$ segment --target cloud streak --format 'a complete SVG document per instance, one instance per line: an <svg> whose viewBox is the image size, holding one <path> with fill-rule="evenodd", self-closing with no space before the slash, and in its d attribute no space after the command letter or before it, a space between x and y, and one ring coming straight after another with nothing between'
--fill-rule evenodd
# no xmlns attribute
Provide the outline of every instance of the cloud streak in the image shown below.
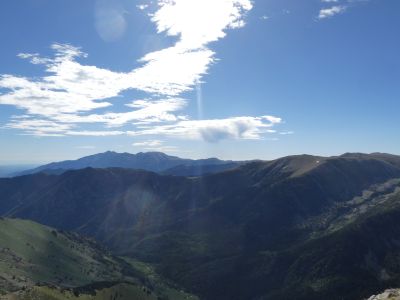
<svg viewBox="0 0 400 300"><path fill-rule="evenodd" d="M28 114L37 115L53 118L65 113L73 113L84 112L106 107L111 106L109 102L103 100L109 98L118 96L122 88L121 83L122 75L108 70L98 68L94 66L86 66L79 64L76 60L76 58L87 56L79 48L63 44L53 44L51 48L54 50L55 54L54 58L43 58L36 54L19 54L19 57L30 60L30 63L44 65L45 71L48 75L37 79L7 75L0 75L0 89L8 91L0 94L0 104L12 105L25 110Z"/></svg>
<svg viewBox="0 0 400 300"><path fill-rule="evenodd" d="M241 140L261 140L265 134L277 132L272 128L282 123L282 119L277 117L272 116L252 117L247 116L245 117L235 117L223 119L199 120L186 120L180 121L167 125L145 125L137 126L136 130L131 130L125 131L119 130L109 131L74 130L76 124L62 124L45 120L18 118L6 126L11 128L24 130L28 135L43 136L120 136L125 135L134 137L147 136L151 136L194 140L198 140L213 143L217 143L226 139ZM139 147L143 147L148 150L164 147L162 141L157 139L134 143L133 146ZM292 132L285 133L280 134L291 134Z"/></svg>
<svg viewBox="0 0 400 300"><path fill-rule="evenodd" d="M320 9L319 12L317 19L321 20L331 18L335 16L343 13L353 6L363 3L369 2L369 0L321 0L322 3L331 5L331 7L325 8Z"/></svg>
<svg viewBox="0 0 400 300"><path fill-rule="evenodd" d="M148 140L140 142L136 142L131 145L135 147L135 148L139 148L143 150L149 151L164 152L175 152L179 149L175 146L164 145L164 141L158 140Z"/></svg>
<svg viewBox="0 0 400 300"><path fill-rule="evenodd" d="M342 13L346 10L347 7L342 5L337 5L329 8L323 9L320 10L318 17L318 19L323 19L335 16L336 15Z"/></svg>
<svg viewBox="0 0 400 300"><path fill-rule="evenodd" d="M226 139L261 139L264 134L273 132L272 127L280 123L282 119L269 116L255 117L236 117L212 120L193 120L179 112L187 106L187 100L182 97L183 93L193 90L195 86L200 84L212 64L216 63L215 52L210 49L210 44L225 37L228 30L240 28L245 25L244 17L252 8L251 0L157 0L158 7L154 13L149 14L151 21L155 24L157 32L176 39L175 45L147 54L139 60L140 66L128 72L117 72L95 66L84 65L80 61L88 56L80 48L67 44L54 44L50 47L54 53L53 57L43 57L38 54L20 53L19 57L44 68L44 76L35 78L11 75L0 75L0 104L14 106L24 111L23 116L14 116L4 128L21 130L26 134L41 136L111 136L124 135L137 136L154 135L202 140L208 142L216 142ZM106 12L101 7L96 10L96 28L103 39L109 41L119 38L125 31L124 11L120 9ZM129 89L147 93L148 98L139 100L127 99L121 94ZM125 110L113 111L113 105L115 101L123 102ZM99 124L101 130L87 130L84 124ZM168 147L154 144L142 145L151 148ZM139 9L148 11L150 7L140 4ZM130 125L132 129L121 128Z"/></svg>
<svg viewBox="0 0 400 300"><path fill-rule="evenodd" d="M219 142L226 139L237 139L257 140L262 139L262 135L266 133L272 133L275 131L271 128L283 121L279 118L271 116L263 116L261 117L236 117L224 119L204 120L197 120L181 121L171 125L154 126L135 131L128 132L128 135L134 136L149 135L172 137L176 137L184 139L201 140L212 143Z"/></svg>

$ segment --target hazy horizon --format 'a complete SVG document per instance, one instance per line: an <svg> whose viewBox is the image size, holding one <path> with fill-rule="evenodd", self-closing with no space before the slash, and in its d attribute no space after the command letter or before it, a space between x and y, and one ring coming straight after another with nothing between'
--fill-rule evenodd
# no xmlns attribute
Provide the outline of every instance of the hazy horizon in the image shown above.
<svg viewBox="0 0 400 300"><path fill-rule="evenodd" d="M185 159L201 159L216 158L222 160L242 161L251 160L263 160L267 161L279 159L285 157L292 156L309 155L319 157L336 157L341 156L348 153L360 154L370 154L379 153L400 156L400 154L395 153L381 152L346 152L329 155L318 154L312 153L294 153L281 156L273 157L269 158L251 157L242 159L231 157L233 158L229 158L214 156L200 156L196 157L190 156L182 156L174 154L170 154L160 151L141 151L133 152L106 150L107 151L95 152L91 152L82 156L61 158L57 160L52 160L32 162L17 162L19 161L8 163L10 162L0 160L0 168L16 167L21 170L26 170L22 167L27 167L32 168L43 165L55 162L59 162L71 160L76 160L85 157L95 155L102 154L106 152L114 152L120 154L126 153L130 154L147 153L157 152L166 154L170 156L174 156Z"/></svg>

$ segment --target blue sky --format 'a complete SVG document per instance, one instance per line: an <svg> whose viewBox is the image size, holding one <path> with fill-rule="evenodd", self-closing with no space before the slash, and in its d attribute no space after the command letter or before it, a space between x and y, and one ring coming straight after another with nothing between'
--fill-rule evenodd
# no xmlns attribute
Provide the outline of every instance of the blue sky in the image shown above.
<svg viewBox="0 0 400 300"><path fill-rule="evenodd" d="M174 155L197 158L214 156L227 159L270 159L287 155L305 153L323 155L335 155L347 152L387 152L400 154L399 124L400 98L400 2L396 0L205 0L148 1L118 0L113 1L27 0L5 0L0 2L0 164L36 163L75 158L94 153L110 150L121 152L161 151Z"/></svg>

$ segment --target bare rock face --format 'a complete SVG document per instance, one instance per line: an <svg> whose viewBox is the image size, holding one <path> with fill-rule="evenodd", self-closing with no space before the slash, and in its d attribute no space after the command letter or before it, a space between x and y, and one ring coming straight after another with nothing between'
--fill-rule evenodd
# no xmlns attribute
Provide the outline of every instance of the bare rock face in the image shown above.
<svg viewBox="0 0 400 300"><path fill-rule="evenodd" d="M388 290L387 290L383 293L378 295L374 295L369 298L368 300L400 300L400 289L390 289Z"/></svg>

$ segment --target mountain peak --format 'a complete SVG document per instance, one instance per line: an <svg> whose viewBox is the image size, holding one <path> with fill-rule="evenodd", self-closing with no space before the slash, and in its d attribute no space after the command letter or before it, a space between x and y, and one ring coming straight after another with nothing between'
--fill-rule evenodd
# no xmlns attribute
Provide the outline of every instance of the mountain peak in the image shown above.
<svg viewBox="0 0 400 300"><path fill-rule="evenodd" d="M139 152L135 154L127 153L128 152L121 153L110 151L106 151L106 152L95 154L78 159L51 163L29 170L22 172L16 175L24 175L41 172L60 174L67 170L83 169L88 167L97 168L114 168L141 169L154 172L163 172L176 167L181 166L189 167L189 169L185 169L185 174L202 174L201 169L199 173L198 167L205 166L220 166L229 164L231 168L235 167L237 164L231 161L223 161L215 158L200 160L185 159L168 155L162 152L153 151L151 152ZM191 168L196 167L198 168L192 172ZM218 172L219 168L218 168L211 169ZM209 167L207 170L211 170Z"/></svg>

